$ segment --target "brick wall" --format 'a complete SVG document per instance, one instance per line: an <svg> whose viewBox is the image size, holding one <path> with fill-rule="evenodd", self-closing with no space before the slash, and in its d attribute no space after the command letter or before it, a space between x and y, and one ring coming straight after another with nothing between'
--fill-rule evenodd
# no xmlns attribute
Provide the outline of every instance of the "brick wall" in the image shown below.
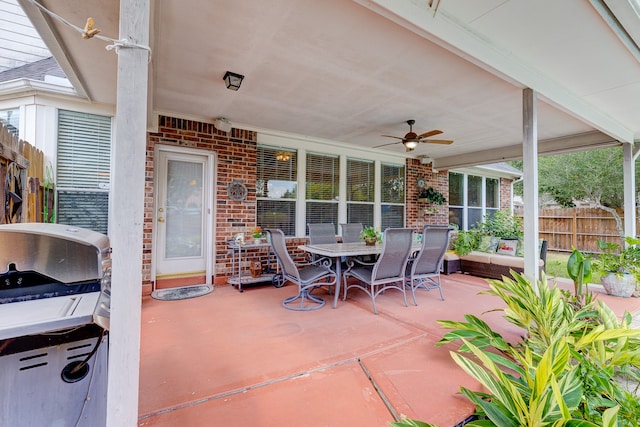
<svg viewBox="0 0 640 427"><path fill-rule="evenodd" d="M432 206L422 202L417 202L419 190L417 186L417 177L422 176L427 180L426 187L431 186L441 192L448 199L449 186L448 183L448 171L441 171L434 173L431 164L423 165L419 159L407 159L406 164L407 175L406 194L406 204L407 218L406 223L407 227L414 228L420 230L426 225L445 225L449 224L448 203L438 206ZM428 208L437 208L437 213L424 212Z"/></svg>
<svg viewBox="0 0 640 427"><path fill-rule="evenodd" d="M143 232L143 294L150 294L152 287L152 249L154 194L155 149L157 144L199 149L217 154L216 180L214 184L216 216L215 225L215 272L214 283L224 284L231 271L231 256L228 252L227 242L240 232L248 233L250 228L256 227L256 198L255 194L257 145L255 132L233 128L229 133L219 131L211 124L189 120L160 116L159 121L158 132L147 134L146 161L145 206ZM231 201L227 195L227 185L234 180L238 180L245 184L248 190L247 198L242 201ZM303 255L295 248L299 245L306 243L305 239L287 239L287 244L294 257Z"/></svg>
<svg viewBox="0 0 640 427"><path fill-rule="evenodd" d="M509 211L511 207L511 184L512 180L504 178L500 178L500 210L504 210Z"/></svg>
<svg viewBox="0 0 640 427"><path fill-rule="evenodd" d="M212 124L160 116L158 133L148 133L146 152L146 172L143 256L143 293L150 293L151 287L152 240L154 189L154 151L157 144L198 149L217 153L217 168L214 186L216 208L215 237L215 256L216 280L227 275L230 270L231 259L227 252L226 242L238 231L246 231L255 225L256 136L254 132L234 128L228 133L217 130ZM227 195L227 186L234 179L242 182L248 187L248 195L244 201L231 201Z"/></svg>

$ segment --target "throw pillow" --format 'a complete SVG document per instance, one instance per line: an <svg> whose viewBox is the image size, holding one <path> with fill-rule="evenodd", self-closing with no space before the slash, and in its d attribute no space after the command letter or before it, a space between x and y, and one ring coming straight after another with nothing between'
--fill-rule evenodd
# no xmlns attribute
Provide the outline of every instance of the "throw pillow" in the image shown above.
<svg viewBox="0 0 640 427"><path fill-rule="evenodd" d="M499 254L515 256L517 248L517 243L518 243L517 239L500 239L496 253Z"/></svg>
<svg viewBox="0 0 640 427"><path fill-rule="evenodd" d="M478 249L478 251L489 253L495 253L499 242L499 238L494 236L482 236Z"/></svg>

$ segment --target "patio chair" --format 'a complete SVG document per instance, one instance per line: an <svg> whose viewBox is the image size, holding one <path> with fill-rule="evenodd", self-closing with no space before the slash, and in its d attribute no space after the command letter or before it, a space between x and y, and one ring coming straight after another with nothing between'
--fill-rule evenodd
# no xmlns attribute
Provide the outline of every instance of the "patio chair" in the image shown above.
<svg viewBox="0 0 640 427"><path fill-rule="evenodd" d="M282 305L288 309L300 311L306 311L318 309L324 306L325 302L323 298L310 294L313 290L325 286L330 290L335 286L335 292L333 308L336 308L339 291L339 281L335 272L330 269L327 263L313 263L296 265L287 251L284 234L281 229L268 229L266 231L270 238L271 246L280 266L283 279L284 282L289 281L297 285L299 292L295 295L284 299ZM299 300L299 304L295 302Z"/></svg>
<svg viewBox="0 0 640 427"><path fill-rule="evenodd" d="M375 264L364 266L355 264L343 273L344 291L343 300L345 300L349 289L354 288L361 289L371 297L374 313L378 315L375 300L378 295L388 289L398 289L403 293L404 303L407 307L404 279L407 262L412 250L412 236L413 230L408 228L389 228L384 231L383 242L381 252ZM357 279L349 284L349 278Z"/></svg>
<svg viewBox="0 0 640 427"><path fill-rule="evenodd" d="M362 223L340 223L342 234L342 243L355 243L360 242L360 235L364 227ZM371 264L375 263L377 256L371 255L362 255L354 258L354 261L359 262L363 264Z"/></svg>
<svg viewBox="0 0 640 427"><path fill-rule="evenodd" d="M322 244L326 244L337 243L336 231L333 223L308 223L309 245ZM322 262L325 258L315 255L311 255L311 262Z"/></svg>
<svg viewBox="0 0 640 427"><path fill-rule="evenodd" d="M341 224L340 223L342 235L342 243L354 243L360 241L360 234L363 229L362 223L345 223Z"/></svg>
<svg viewBox="0 0 640 427"><path fill-rule="evenodd" d="M440 279L440 275L445 255L453 228L448 226L434 226L426 225L423 231L421 248L414 259L406 265L405 283L411 290L413 301L416 306L415 290L421 287L428 291L434 289L439 289L441 300L444 300Z"/></svg>
<svg viewBox="0 0 640 427"><path fill-rule="evenodd" d="M336 232L335 227L333 223L308 223L309 240L309 244L313 245L316 244L324 244L337 243Z"/></svg>

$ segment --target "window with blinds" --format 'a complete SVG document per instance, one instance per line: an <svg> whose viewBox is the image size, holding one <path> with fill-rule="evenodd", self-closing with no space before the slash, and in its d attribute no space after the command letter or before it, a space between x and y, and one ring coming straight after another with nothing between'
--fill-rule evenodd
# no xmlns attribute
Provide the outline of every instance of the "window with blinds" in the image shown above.
<svg viewBox="0 0 640 427"><path fill-rule="evenodd" d="M264 146L257 146L257 174L256 187L257 209L257 225L263 228L280 228L285 235L291 236L295 235L296 215L297 179L297 151L288 149L282 149Z"/></svg>
<svg viewBox="0 0 640 427"><path fill-rule="evenodd" d="M339 157L330 155L308 153L306 160L306 223L333 223L337 228L338 220L339 163Z"/></svg>
<svg viewBox="0 0 640 427"><path fill-rule="evenodd" d="M361 223L365 226L373 226L374 199L375 183L375 170L373 161L354 159L347 159L347 219L349 223L355 222Z"/></svg>
<svg viewBox="0 0 640 427"><path fill-rule="evenodd" d="M404 166L381 164L381 171L382 176L381 183L381 227L383 230L390 227L404 227L405 221L405 170Z"/></svg>
<svg viewBox="0 0 640 427"><path fill-rule="evenodd" d="M110 184L110 168L112 121L111 117L65 110L58 110L57 191L57 222L90 229L106 234L108 221L108 195Z"/></svg>
<svg viewBox="0 0 640 427"><path fill-rule="evenodd" d="M0 110L0 123L12 134L19 137L19 128L20 110L17 108L11 109Z"/></svg>

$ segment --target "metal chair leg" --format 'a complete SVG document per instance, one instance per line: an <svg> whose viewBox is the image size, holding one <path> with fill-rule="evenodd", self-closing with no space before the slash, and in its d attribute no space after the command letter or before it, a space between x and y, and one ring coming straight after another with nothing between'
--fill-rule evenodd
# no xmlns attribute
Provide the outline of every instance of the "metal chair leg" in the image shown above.
<svg viewBox="0 0 640 427"><path fill-rule="evenodd" d="M308 289L304 289L298 294L287 298L283 301L282 305L286 308L291 310L300 311L309 311L318 309L324 306L325 302L323 298L312 295ZM298 306L291 304L296 301L300 299L300 305ZM305 305L305 300L307 300L316 305Z"/></svg>

